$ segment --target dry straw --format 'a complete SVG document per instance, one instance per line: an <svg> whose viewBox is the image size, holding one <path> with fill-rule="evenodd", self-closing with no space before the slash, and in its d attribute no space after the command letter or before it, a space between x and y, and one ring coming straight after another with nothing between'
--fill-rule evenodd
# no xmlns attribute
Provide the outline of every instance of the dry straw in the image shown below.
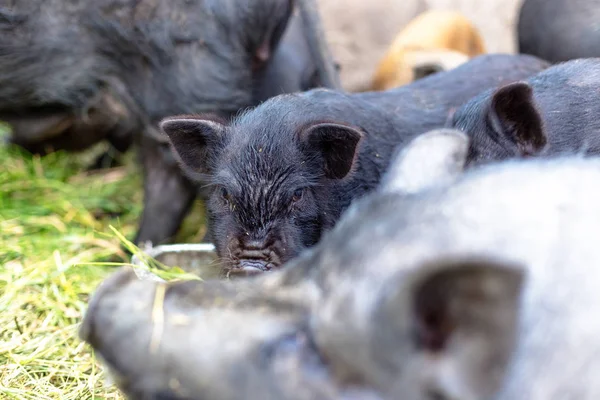
<svg viewBox="0 0 600 400"><path fill-rule="evenodd" d="M0 399L51 399L70 400L123 398L115 388L106 384L104 372L94 358L89 347L78 340L77 331L86 309L89 296L101 281L121 265L129 264L129 256L122 248L138 251L124 238L133 236L142 203L141 181L131 156L123 166L91 173L84 170L101 148L78 156L57 153L41 158L22 153L16 149L0 146L0 191ZM198 203L193 217L189 218L178 239L182 241L198 241L202 235L203 215ZM167 280L180 275L181 271L173 270L160 275ZM150 262L150 268L158 266Z"/></svg>

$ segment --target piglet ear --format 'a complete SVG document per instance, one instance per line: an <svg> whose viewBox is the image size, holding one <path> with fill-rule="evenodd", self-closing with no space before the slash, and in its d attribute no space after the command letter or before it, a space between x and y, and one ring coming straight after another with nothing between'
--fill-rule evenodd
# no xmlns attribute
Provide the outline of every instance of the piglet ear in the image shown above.
<svg viewBox="0 0 600 400"><path fill-rule="evenodd" d="M391 322L412 331L414 354L411 358L403 361L405 369L421 377L422 391L447 399L488 398L498 390L516 344L520 302L524 281L524 270L510 263L487 259L466 258L451 260L442 260L421 266L402 278L402 282L382 306L389 321L407 318L409 320Z"/></svg>
<svg viewBox="0 0 600 400"><path fill-rule="evenodd" d="M320 123L311 126L300 133L300 140L304 147L308 148L310 152L315 151L321 154L324 164L324 172L326 177L332 179L341 179L345 177L350 173L358 155L358 145L364 135L356 128L340 124L332 123Z"/></svg>
<svg viewBox="0 0 600 400"><path fill-rule="evenodd" d="M464 169L469 145L469 139L465 134L457 130L449 129L437 129L418 136L405 147L394 155L387 172L384 175L380 184L380 192L415 193L434 186L449 184L462 174Z"/></svg>
<svg viewBox="0 0 600 400"><path fill-rule="evenodd" d="M197 118L190 116L182 116L166 118L160 122L160 128L169 138L174 150L179 157L184 168L188 169L195 173L208 173L207 159L209 154L214 151L223 138L226 127L221 123L217 121Z"/></svg>
<svg viewBox="0 0 600 400"><path fill-rule="evenodd" d="M490 109L489 116L493 126L496 131L516 144L522 156L534 155L540 151L546 145L547 139L544 132L542 119L538 111L534 102L532 88L526 82L517 82L505 86L497 90L493 96Z"/></svg>

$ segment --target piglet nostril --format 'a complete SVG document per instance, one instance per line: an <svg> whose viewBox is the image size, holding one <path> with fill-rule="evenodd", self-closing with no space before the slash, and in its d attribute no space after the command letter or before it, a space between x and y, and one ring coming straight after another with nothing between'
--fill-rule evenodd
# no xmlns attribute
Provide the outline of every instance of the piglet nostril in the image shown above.
<svg viewBox="0 0 600 400"><path fill-rule="evenodd" d="M247 250L263 250L265 247L265 242L261 240L246 240L244 243L244 248Z"/></svg>

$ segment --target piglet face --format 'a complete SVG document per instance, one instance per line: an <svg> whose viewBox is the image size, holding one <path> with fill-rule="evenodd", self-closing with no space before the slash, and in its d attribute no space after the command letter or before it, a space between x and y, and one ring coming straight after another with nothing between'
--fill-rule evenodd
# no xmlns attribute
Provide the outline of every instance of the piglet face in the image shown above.
<svg viewBox="0 0 600 400"><path fill-rule="evenodd" d="M225 269L232 273L251 274L274 270L295 256L303 249L316 243L326 227L328 216L336 212L335 188L344 180L351 179L358 147L362 134L353 127L327 122L316 122L299 126L270 124L268 120L243 118L231 125L189 117L175 117L162 122L162 129L169 137L184 169L194 174L204 173L212 192L207 205L211 235Z"/></svg>
<svg viewBox="0 0 600 400"><path fill-rule="evenodd" d="M306 164L301 154L290 154L286 159L288 166L277 165L279 158L266 149L255 149L244 147L239 153L221 164L212 180L213 190L208 205L208 211L212 235L218 254L222 257L225 268L234 273L253 274L277 269L284 263L299 253L302 248L315 244L322 230L321 209L318 198L323 190L317 183L318 171Z"/></svg>

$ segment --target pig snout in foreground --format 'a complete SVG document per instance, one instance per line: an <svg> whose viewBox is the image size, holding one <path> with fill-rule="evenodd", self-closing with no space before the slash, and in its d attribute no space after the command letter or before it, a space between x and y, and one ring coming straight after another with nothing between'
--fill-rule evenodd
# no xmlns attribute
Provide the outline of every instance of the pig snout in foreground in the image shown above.
<svg viewBox="0 0 600 400"><path fill-rule="evenodd" d="M534 55L555 63L579 58L600 57L600 49L598 45L600 38L600 33L597 28L597 22L600 17L600 1L596 0L524 0L518 14L517 30L518 38L518 52Z"/></svg>
<svg viewBox="0 0 600 400"><path fill-rule="evenodd" d="M227 124L200 116L179 116L166 119L161 124L189 177L201 176L209 183L211 191L207 206L210 221L208 228L218 254L231 270L267 271L279 267L302 250L317 243L323 232L331 228L353 199L361 196L377 185L381 175L386 168L393 148L428 130L444 125L448 120L449 112L482 90L529 76L545 68L548 64L531 56L486 55L477 58L451 71L436 74L407 86L390 91L352 94L321 90L275 97Z"/></svg>
<svg viewBox="0 0 600 400"><path fill-rule="evenodd" d="M600 155L600 103L597 99L600 88L600 58L574 60L555 65L524 81L512 83L496 89L491 89L473 98L456 111L451 125L467 133L472 138L467 164L479 164L513 157L552 156L574 154Z"/></svg>
<svg viewBox="0 0 600 400"><path fill-rule="evenodd" d="M205 285L198 286L193 282L174 284L138 280L131 269L123 269L101 285L91 302L87 317L81 330L81 336L95 348L104 364L110 367L110 375L122 391L131 399L281 399L289 397L300 400L323 399L350 399L382 400L376 393L365 388L347 388L338 387L316 349L314 342L307 330L308 316L304 302L297 303L284 299L264 297L253 289L211 280ZM159 311L152 312L157 296L161 298ZM225 329L218 335L213 334L217 325ZM130 314L127 324L120 316ZM134 301L127 304L124 299Z"/></svg>
<svg viewBox="0 0 600 400"><path fill-rule="evenodd" d="M463 172L468 146L467 137L459 132L444 130L419 136L397 157L377 190L354 203L331 232L316 246L303 253L282 271L245 280L165 283L137 280L131 270L121 270L102 284L92 299L80 333L117 375L117 384L134 399L161 395L179 399L303 399L307 398L372 399L542 400L564 398L596 399L600 392L597 376L600 329L596 305L600 303L600 275L597 270L600 249L594 239L600 231L600 160L571 157L551 160L514 160ZM435 155L430 161L419 156L428 149Z"/></svg>

